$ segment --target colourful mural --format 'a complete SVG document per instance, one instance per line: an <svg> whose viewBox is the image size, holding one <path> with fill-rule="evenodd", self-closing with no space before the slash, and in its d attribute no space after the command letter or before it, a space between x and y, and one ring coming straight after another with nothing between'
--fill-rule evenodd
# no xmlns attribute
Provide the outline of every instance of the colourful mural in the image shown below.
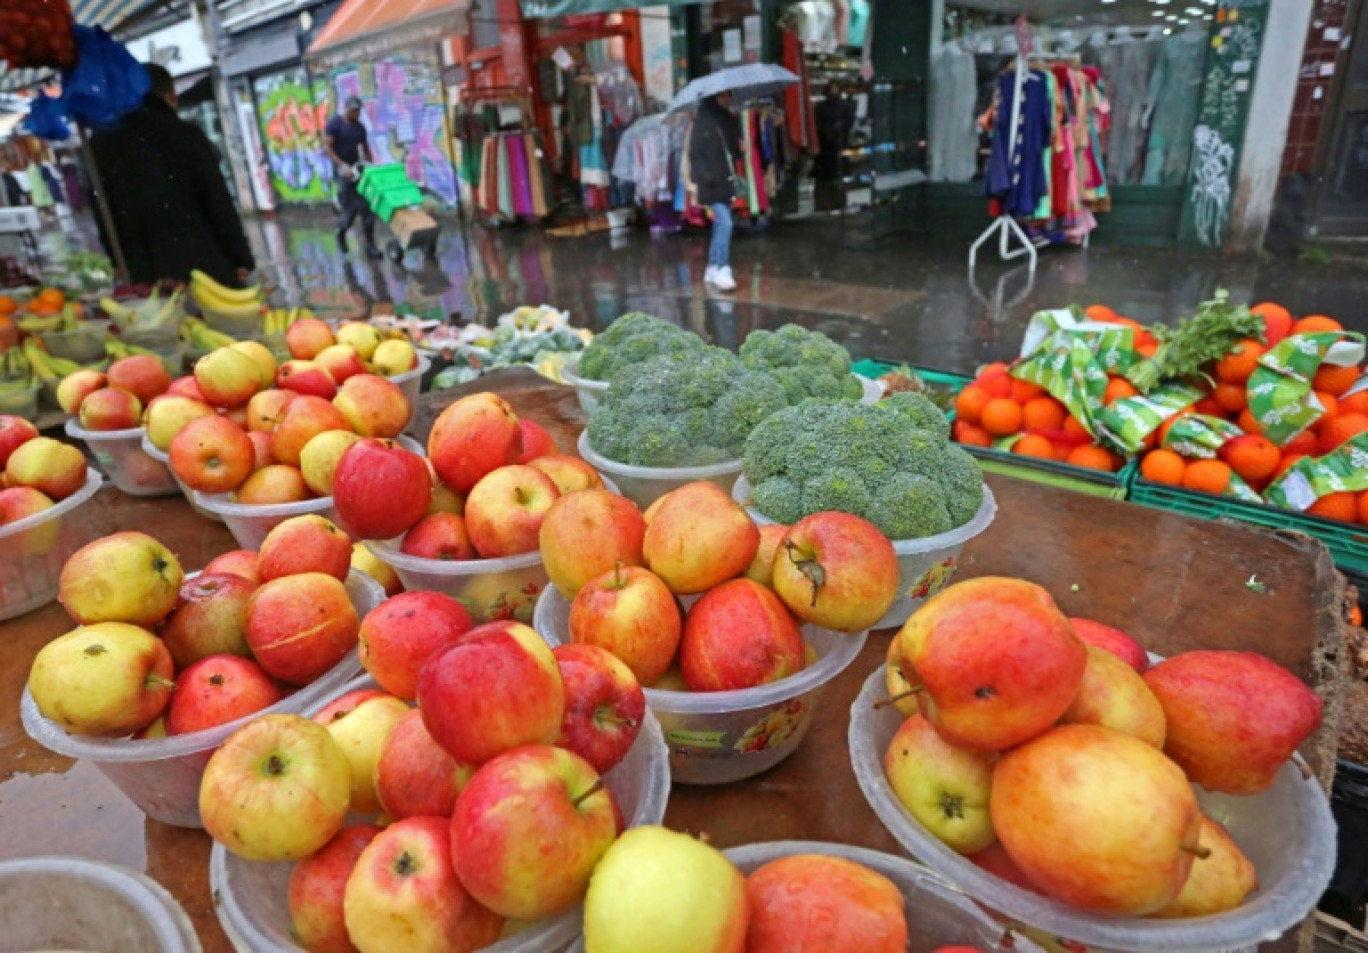
<svg viewBox="0 0 1368 953"><path fill-rule="evenodd" d="M330 200L333 169L323 150L322 132L330 110L325 87L315 92L302 68L256 78L254 84L263 145L270 172L271 182L279 200L288 203L324 203Z"/></svg>
<svg viewBox="0 0 1368 953"><path fill-rule="evenodd" d="M442 99L440 73L435 57L414 52L402 58L384 58L343 69L332 74L331 85L337 101L356 94L363 101L362 119L368 129L372 155L377 163L403 162L409 178L448 205L456 204L458 186Z"/></svg>

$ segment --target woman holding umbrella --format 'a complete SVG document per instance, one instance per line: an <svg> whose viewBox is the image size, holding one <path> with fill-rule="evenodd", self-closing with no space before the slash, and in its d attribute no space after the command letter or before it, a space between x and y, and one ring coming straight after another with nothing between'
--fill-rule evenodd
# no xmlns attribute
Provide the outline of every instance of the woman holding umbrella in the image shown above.
<svg viewBox="0 0 1368 953"><path fill-rule="evenodd" d="M703 98L695 117L688 150L690 173L696 189L698 203L709 208L713 219L712 234L704 283L726 293L735 290L736 284L729 262L730 245L733 228L731 203L737 194L735 184L737 176L735 158L741 152L742 138L740 124L736 116L730 111L731 92L724 92Z"/></svg>

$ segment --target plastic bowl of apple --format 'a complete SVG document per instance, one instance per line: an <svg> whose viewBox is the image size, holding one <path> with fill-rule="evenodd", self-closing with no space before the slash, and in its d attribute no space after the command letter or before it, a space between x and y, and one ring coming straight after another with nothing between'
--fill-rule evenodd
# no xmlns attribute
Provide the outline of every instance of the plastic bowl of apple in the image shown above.
<svg viewBox="0 0 1368 953"><path fill-rule="evenodd" d="M292 937L286 887L294 864L250 862L234 855L216 843L211 853L210 876L220 922L237 949L259 953L303 950ZM634 743L622 761L604 775L604 781L613 794L628 828L656 824L663 820L670 787L667 753L660 726L655 719L647 716ZM501 940L483 949L488 953L540 953L565 949L580 933L582 914L579 907L556 917L532 922L508 922ZM330 697L319 701L304 714L312 715L343 693L378 687L370 678L362 677L334 692ZM348 821L359 822L364 819L353 817Z"/></svg>
<svg viewBox="0 0 1368 953"><path fill-rule="evenodd" d="M139 427L109 431L96 431L82 428L76 418L70 418L65 425L66 435L84 442L96 463L117 489L128 495L145 497L175 494L180 489L167 465L151 457L142 447L145 428Z"/></svg>
<svg viewBox="0 0 1368 953"><path fill-rule="evenodd" d="M21 700L21 720L28 735L51 752L92 763L143 812L155 820L178 827L201 827L198 798L201 777L211 754L228 736L254 718L270 713L297 713L319 705L321 699L332 697L362 670L356 652L349 652L340 662L309 685L304 686L268 708L217 727L181 735L154 739L106 738L72 735L43 715L26 687ZM384 590L368 576L353 570L344 584L360 619L385 600ZM187 580L200 574L190 573Z"/></svg>
<svg viewBox="0 0 1368 953"><path fill-rule="evenodd" d="M255 550L276 526L288 519L306 514L318 514L330 520L336 519L332 496L322 497L290 503L268 504L239 503L233 499L234 493L206 494L196 490L188 490L191 501L197 510L211 514L213 518L224 522L241 548ZM401 435L395 439L400 446L421 456L426 456L425 448L413 438Z"/></svg>
<svg viewBox="0 0 1368 953"><path fill-rule="evenodd" d="M660 723L670 750L670 771L674 782L692 784L721 784L752 777L780 763L799 747L811 724L824 688L854 660L865 643L868 632L849 634L809 625L800 627L805 641L817 659L796 675L749 689L709 692L644 688L648 705ZM569 642L570 602L554 586L548 586L537 605L533 626L552 647Z"/></svg>
<svg viewBox="0 0 1368 953"><path fill-rule="evenodd" d="M216 522L223 522L223 518L217 514L209 511L196 504L194 497L194 491L181 480L169 466L169 454L154 445L148 437L144 429L140 445L142 450L148 457L164 466L171 475L174 482L196 513L206 519Z"/></svg>
<svg viewBox="0 0 1368 953"><path fill-rule="evenodd" d="M93 498L102 485L102 476L97 470L87 467L85 483L79 490L47 509L22 518L0 527L0 620L16 617L47 604L57 596L62 567L72 554L95 537L95 526L92 520L73 518L75 511Z"/></svg>
<svg viewBox="0 0 1368 953"><path fill-rule="evenodd" d="M1299 759L1282 766L1271 789L1257 795L1235 796L1194 788L1202 811L1220 822L1257 869L1258 888L1242 905L1223 914L1180 919L1157 919L1095 914L1020 887L988 872L944 844L902 806L884 773L883 756L905 716L894 706L875 707L888 693L884 666L870 674L850 711L849 748L856 776L863 793L888 830L909 854L1003 918L1088 946L1117 950L1166 950L1253 949L1282 935L1311 913L1333 873L1336 849L1335 824L1323 789L1304 774Z"/></svg>

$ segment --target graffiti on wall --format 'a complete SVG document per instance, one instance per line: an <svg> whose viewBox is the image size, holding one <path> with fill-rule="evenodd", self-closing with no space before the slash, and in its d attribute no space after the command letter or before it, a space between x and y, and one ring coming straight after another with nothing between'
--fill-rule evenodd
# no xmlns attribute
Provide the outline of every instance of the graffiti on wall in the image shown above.
<svg viewBox="0 0 1368 953"><path fill-rule="evenodd" d="M326 95L317 96L300 69L258 78L255 82L256 97L264 150L273 187L281 201L295 203L328 202L334 170L323 149L323 129L330 111Z"/></svg>
<svg viewBox="0 0 1368 953"><path fill-rule="evenodd" d="M335 72L332 77L332 89L338 102L353 94L362 100L362 120L368 129L370 149L376 163L402 163L409 178L450 206L456 203L458 186L441 96L440 74L435 60L384 58Z"/></svg>

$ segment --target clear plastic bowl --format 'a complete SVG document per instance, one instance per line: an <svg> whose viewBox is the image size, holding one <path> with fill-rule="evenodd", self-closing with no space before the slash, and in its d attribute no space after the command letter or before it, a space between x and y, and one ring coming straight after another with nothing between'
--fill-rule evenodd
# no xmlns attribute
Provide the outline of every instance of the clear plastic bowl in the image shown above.
<svg viewBox="0 0 1368 953"><path fill-rule="evenodd" d="M169 455L152 444L144 432L141 442L141 448L147 456L166 467L176 485L197 514L204 518L214 522L223 522L223 518L218 514L205 509L198 505L195 500L195 491L183 483L169 466Z"/></svg>
<svg viewBox="0 0 1368 953"><path fill-rule="evenodd" d="M670 749L671 776L676 783L721 784L752 777L781 762L796 750L808 731L824 687L856 659L869 633L845 634L805 624L802 628L804 641L815 649L819 660L801 672L780 681L750 689L713 692L696 692L644 689L650 708L660 722ZM552 646L569 642L569 603L555 587L548 587L538 603L533 627Z"/></svg>
<svg viewBox="0 0 1368 953"><path fill-rule="evenodd" d="M1092 947L1130 951L1152 950L1177 951L1249 949L1274 940L1311 914L1334 872L1336 852L1336 826L1324 791L1293 762L1283 767L1270 791L1251 796L1216 795L1195 787L1203 811L1223 824L1256 867L1260 889L1241 907L1223 914L1174 921L1092 914L1013 885L985 871L941 843L903 808L883 773L883 754L904 717L893 705L877 711L874 703L888 695L882 666L871 674L851 708L849 747L856 777L866 798L889 831L909 853L981 903L1010 920Z"/></svg>
<svg viewBox="0 0 1368 953"><path fill-rule="evenodd" d="M243 953L275 953L303 951L291 937L286 888L293 864L286 863L266 864L242 860L215 843L211 854L210 877L220 922L235 947ZM670 786L667 752L659 724L648 716L633 746L623 760L603 777L618 803L629 828L660 823L664 817ZM483 949L480 953L542 953L564 949L581 932L582 912L578 908L555 918L526 924L521 931ZM342 691L377 687L368 677L345 686ZM321 701L314 710L324 707Z"/></svg>
<svg viewBox="0 0 1368 953"><path fill-rule="evenodd" d="M207 494L189 488L188 495L196 510L208 513L225 523L242 549L257 550L271 530L287 519L308 514L320 515L331 521L337 520L332 496L320 497L293 503L277 504L247 504L235 502L231 493ZM424 447L412 438L402 435L395 441L405 448L421 456L427 456Z"/></svg>
<svg viewBox="0 0 1368 953"><path fill-rule="evenodd" d="M40 332L38 337L49 353L55 357L74 361L81 364L87 364L101 360L106 356L105 341L109 327L108 322L83 322L76 330L53 332Z"/></svg>
<svg viewBox="0 0 1368 953"><path fill-rule="evenodd" d="M260 334L263 326L263 320L259 311L246 316L230 313L216 311L201 305L200 310L206 324L212 329L241 340Z"/></svg>
<svg viewBox="0 0 1368 953"><path fill-rule="evenodd" d="M577 358L566 363L561 370L561 376L567 384L575 388L579 404L586 415L592 417L598 410L609 387L609 383L581 377L578 375L579 359Z"/></svg>
<svg viewBox="0 0 1368 953"><path fill-rule="evenodd" d="M98 738L73 735L42 715L26 687L21 701L21 717L25 730L35 741L59 755L91 762L142 811L155 820L178 827L201 827L198 806L198 792L203 771L214 750L230 735L253 718L269 713L298 713L318 705L321 700L334 695L362 670L357 653L351 652L327 673L268 708L219 727L167 738L139 740ZM345 584L359 617L363 617L385 599L384 590L366 575L352 570Z"/></svg>
<svg viewBox="0 0 1368 953"><path fill-rule="evenodd" d="M860 400L862 404L870 405L878 403L884 396L884 385L878 381L856 374L854 375L860 383L862 388L862 394Z"/></svg>
<svg viewBox="0 0 1368 953"><path fill-rule="evenodd" d="M984 909L937 874L907 859L868 849L827 842L803 841L772 841L725 849L722 853L746 875L775 860L796 855L817 854L840 858L859 864L884 876L895 884L903 896L908 927L907 953L925 953L946 946L972 946L986 953L1041 953L1041 948L1029 940L1008 931ZM582 938L572 949L572 953L584 953Z"/></svg>
<svg viewBox="0 0 1368 953"><path fill-rule="evenodd" d="M72 512L92 498L101 487L103 478L97 470L87 467L86 482L80 490L48 509L0 527L0 620L10 619L45 605L56 598L62 566L74 552L94 539L95 527L92 521L74 518Z"/></svg>
<svg viewBox="0 0 1368 953"><path fill-rule="evenodd" d="M997 511L996 501L989 486L985 483L983 500L977 512L968 522L946 533L920 539L891 541L900 567L899 593L888 612L872 628L879 629L901 626L924 601L944 589L952 580L964 545L985 530L992 523ZM777 522L764 516L752 505L750 485L743 474L732 488L733 499L744 506L756 525L772 524Z"/></svg>
<svg viewBox="0 0 1368 953"><path fill-rule="evenodd" d="M69 418L65 425L65 431L70 437L84 441L96 463L117 489L128 495L144 497L174 494L178 492L178 486L168 467L148 455L141 447L146 428L141 427L112 431L92 431L81 428L76 418Z"/></svg>
<svg viewBox="0 0 1368 953"><path fill-rule="evenodd" d="M741 474L742 464L740 459L704 466L672 468L660 468L633 466L610 460L595 452L590 445L587 429L580 434L577 445L581 458L601 473L610 477L620 489L622 495L631 500L644 510L658 498L684 485L699 481L712 482L728 493L732 493L734 484Z"/></svg>
<svg viewBox="0 0 1368 953"><path fill-rule="evenodd" d="M397 539L386 542L367 541L366 545L375 556L395 570L406 591L424 590L441 592L464 602L477 623L509 618L530 622L538 599L549 586L549 580L539 551L502 558L466 560L433 560L401 553Z"/></svg>
<svg viewBox="0 0 1368 953"><path fill-rule="evenodd" d="M44 386L40 383L17 389L0 392L0 414L12 415L21 417L32 422L37 420L39 398Z"/></svg>
<svg viewBox="0 0 1368 953"><path fill-rule="evenodd" d="M416 418L423 377L431 367L431 360L425 353L418 352L418 366L412 370L387 378L393 383L399 386L407 398L411 409L411 416L407 426L412 424Z"/></svg>
<svg viewBox="0 0 1368 953"><path fill-rule="evenodd" d="M46 856L0 861L0 946L7 950L101 950L110 953L199 953L201 947L193 927L180 905L163 887L144 875L127 868L83 858L63 856Z"/></svg>

